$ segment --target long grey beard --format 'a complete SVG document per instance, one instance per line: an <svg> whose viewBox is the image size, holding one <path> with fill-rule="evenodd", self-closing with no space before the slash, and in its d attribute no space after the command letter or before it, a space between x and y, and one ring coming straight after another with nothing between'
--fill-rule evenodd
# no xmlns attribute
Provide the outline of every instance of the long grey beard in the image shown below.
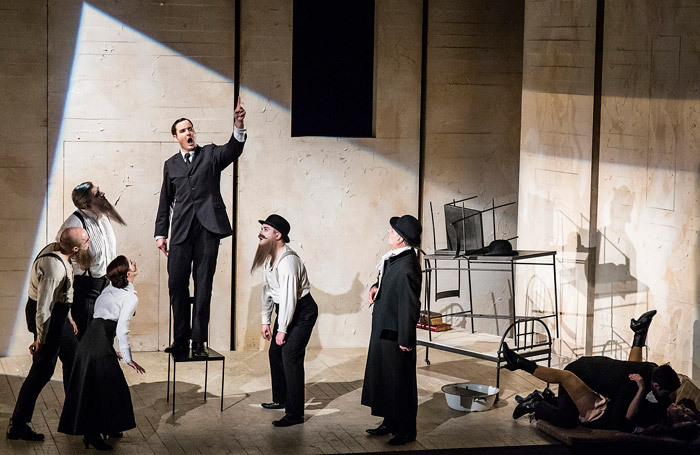
<svg viewBox="0 0 700 455"><path fill-rule="evenodd" d="M73 257L73 261L83 270L89 270L93 264L94 260L94 255L88 250L79 250Z"/></svg>
<svg viewBox="0 0 700 455"><path fill-rule="evenodd" d="M275 246L273 242L269 241L263 244L259 244L254 257L253 263L251 269L251 274L253 274L255 270L262 266L267 259L271 256Z"/></svg>
<svg viewBox="0 0 700 455"><path fill-rule="evenodd" d="M106 198L102 198L99 206L96 207L98 212L105 215L111 220L121 225L126 226L126 222L124 220L120 215L116 209Z"/></svg>

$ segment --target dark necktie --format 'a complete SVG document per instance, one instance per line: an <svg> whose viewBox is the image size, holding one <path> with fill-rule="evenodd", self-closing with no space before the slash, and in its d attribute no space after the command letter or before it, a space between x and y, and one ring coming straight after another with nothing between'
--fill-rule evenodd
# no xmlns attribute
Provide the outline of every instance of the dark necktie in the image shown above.
<svg viewBox="0 0 700 455"><path fill-rule="evenodd" d="M185 154L185 160L188 167L189 168L191 164L192 156L192 152L188 152L190 153Z"/></svg>

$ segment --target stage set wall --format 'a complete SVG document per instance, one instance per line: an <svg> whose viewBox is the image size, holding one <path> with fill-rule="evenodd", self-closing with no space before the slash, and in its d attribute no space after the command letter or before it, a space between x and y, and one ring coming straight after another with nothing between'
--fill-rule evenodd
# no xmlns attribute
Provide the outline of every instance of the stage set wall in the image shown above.
<svg viewBox="0 0 700 455"><path fill-rule="evenodd" d="M525 1L525 15L518 231L520 248L557 250L560 263L558 289L562 311L562 336L556 347L565 358L594 353L626 359L632 338L628 320L650 309L658 310L649 334L647 355L652 362L670 362L678 371L698 377L698 204L700 163L698 125L700 109L698 71L700 56L696 24L700 18L700 2L662 1L609 1ZM597 9L603 7L599 137L593 133L596 33L601 27ZM598 141L599 151L594 150L594 141Z"/></svg>
<svg viewBox="0 0 700 455"><path fill-rule="evenodd" d="M660 310L649 337L649 358L670 362L684 373L695 373L698 223L698 43L695 30L700 2L564 1L489 2L429 1L427 44L422 48L423 1L376 0L375 34L375 137L363 139L290 137L292 2L241 0L240 83L250 137L238 166L237 207L233 206L233 167L224 172L221 189L231 216L236 214L237 249L230 238L222 241L212 303L211 346L226 350L231 344L231 292L235 292L235 345L239 350L265 347L259 336L260 275L248 273L260 220L274 211L290 220L292 244L306 262L320 315L311 346L366 346L371 312L364 300L385 250L389 216L422 211L425 250L433 249L429 202L435 207L437 248L444 247L441 206L450 200L476 195L477 208L518 199L517 209L497 220L496 237L518 236L515 248L557 250L559 282L555 292L526 271L517 277L518 290L545 309L557 291L562 311L562 335L556 347L564 357L603 352L624 356L629 342L628 318L652 308ZM22 355L30 341L23 315L29 265L38 249L53 239L60 222L71 212L70 189L84 180L92 180L105 190L130 225L116 228L120 252L138 261L140 306L131 330L135 350L161 349L168 341L167 265L152 239L163 161L178 150L168 130L175 117L192 117L201 143L226 141L231 131L234 105L234 0L189 2L3 1L0 38L0 113L3 121L1 238L0 354ZM596 7L605 4L599 152L594 156L593 140ZM503 284L496 284L495 301L507 301ZM428 59L424 74L421 67L423 51Z"/></svg>

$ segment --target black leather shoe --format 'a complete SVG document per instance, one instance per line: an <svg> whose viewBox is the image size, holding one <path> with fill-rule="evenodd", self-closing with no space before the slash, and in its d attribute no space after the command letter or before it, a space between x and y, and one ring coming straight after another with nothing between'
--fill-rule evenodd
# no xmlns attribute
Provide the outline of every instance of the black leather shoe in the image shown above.
<svg viewBox="0 0 700 455"><path fill-rule="evenodd" d="M261 406L266 409L281 409L285 408L285 403L271 402L267 403L261 403Z"/></svg>
<svg viewBox="0 0 700 455"><path fill-rule="evenodd" d="M522 396L518 395L515 396L515 401L518 403L532 399L535 395L543 395L543 392L540 391L536 389L525 397L523 398ZM545 389L548 390L550 389Z"/></svg>
<svg viewBox="0 0 700 455"><path fill-rule="evenodd" d="M541 393L533 396L530 400L526 400L519 403L515 408L513 412L513 419L517 419L521 417L526 414L532 414L535 410L534 405L538 402L544 400Z"/></svg>
<svg viewBox="0 0 700 455"><path fill-rule="evenodd" d="M366 429L367 433L373 436L383 436L388 434L392 432L391 431L390 428L383 424L382 424L377 427L378 428Z"/></svg>
<svg viewBox="0 0 700 455"><path fill-rule="evenodd" d="M208 357L208 349L205 347L204 342L199 342L193 341L192 344L192 355L195 357Z"/></svg>
<svg viewBox="0 0 700 455"><path fill-rule="evenodd" d="M103 439L118 439L123 437L123 432L116 432L114 433L106 433L102 434Z"/></svg>
<svg viewBox="0 0 700 455"><path fill-rule="evenodd" d="M286 427L290 426L304 423L304 419L303 416L294 416L289 414L285 414L283 418L279 420L273 421L272 424L277 427Z"/></svg>
<svg viewBox="0 0 700 455"><path fill-rule="evenodd" d="M416 437L416 435L401 434L396 434L393 438L388 441L388 444L396 446L397 445L401 445L409 443L415 441Z"/></svg>
<svg viewBox="0 0 700 455"><path fill-rule="evenodd" d="M87 450L91 444L96 450L106 451L110 451L113 449L112 445L106 443L99 434L94 434L92 435L85 435L83 438L83 442Z"/></svg>
<svg viewBox="0 0 700 455"><path fill-rule="evenodd" d="M536 363L519 355L508 347L507 343L504 342L502 345L502 354L506 362L506 368L511 371L521 369L531 374L533 373L537 367Z"/></svg>
<svg viewBox="0 0 700 455"><path fill-rule="evenodd" d="M168 353L177 354L182 354L186 353L189 349L189 341L184 342L180 341L174 341L172 344L164 349L164 352Z"/></svg>
<svg viewBox="0 0 700 455"><path fill-rule="evenodd" d="M18 440L18 439L30 441L42 441L45 439L43 434L37 433L30 427L26 424L13 424L11 423L7 430L6 435L7 439L14 440Z"/></svg>
<svg viewBox="0 0 700 455"><path fill-rule="evenodd" d="M658 311L656 310L651 310L643 314L637 319L631 319L630 328L636 333L642 330L648 330L650 324L652 319Z"/></svg>

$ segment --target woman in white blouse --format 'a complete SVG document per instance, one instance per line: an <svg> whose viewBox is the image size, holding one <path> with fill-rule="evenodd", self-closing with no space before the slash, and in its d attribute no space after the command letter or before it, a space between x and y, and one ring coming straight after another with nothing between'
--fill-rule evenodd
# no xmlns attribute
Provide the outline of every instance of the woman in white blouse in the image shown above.
<svg viewBox="0 0 700 455"><path fill-rule="evenodd" d="M112 283L105 288L95 302L94 317L78 346L58 430L62 433L84 436L83 441L87 449L92 444L97 450L111 450L112 446L104 441L102 434L121 438L122 431L135 428L135 421L129 388L119 364L119 357L114 348L114 339L116 335L122 360L141 374L146 371L132 359L128 336L130 322L135 313L138 301L133 285L137 272L136 265L121 254L108 265L106 275Z"/></svg>

